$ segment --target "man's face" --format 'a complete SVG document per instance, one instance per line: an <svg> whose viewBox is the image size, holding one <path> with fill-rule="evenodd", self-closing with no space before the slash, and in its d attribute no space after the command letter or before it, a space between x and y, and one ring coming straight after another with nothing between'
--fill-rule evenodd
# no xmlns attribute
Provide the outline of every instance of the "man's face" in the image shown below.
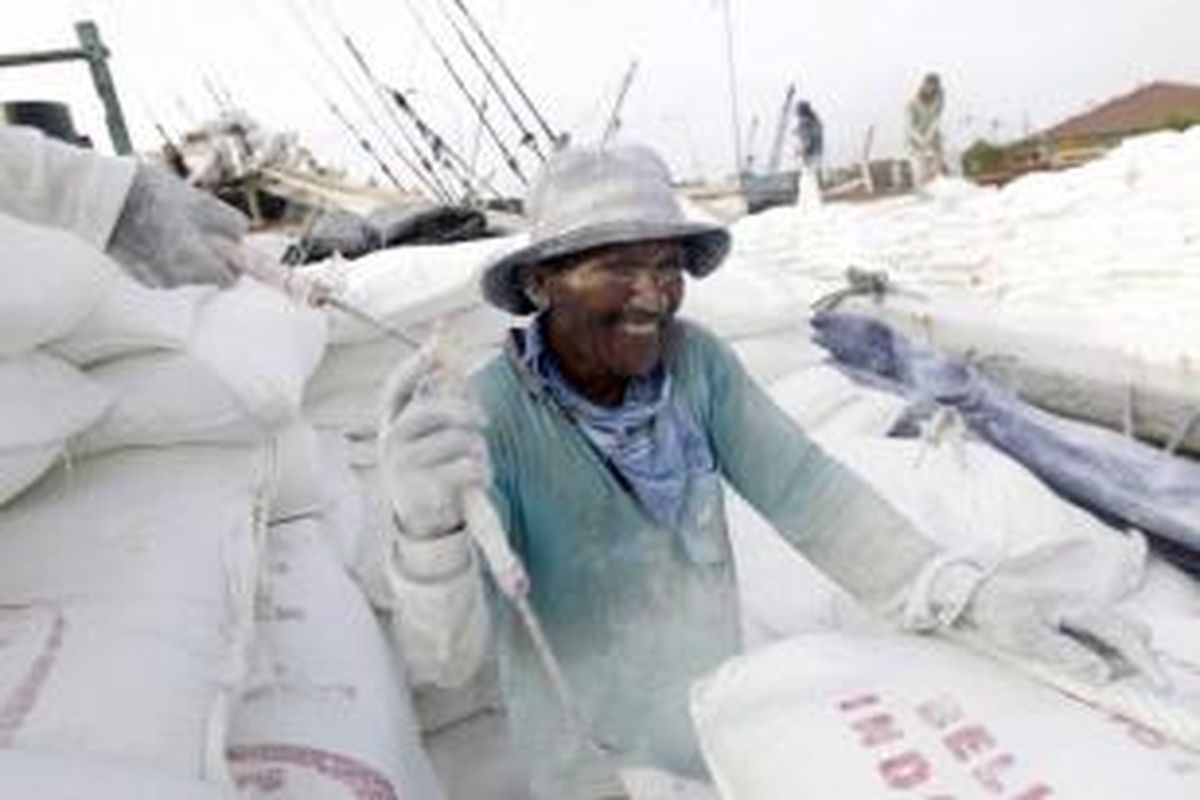
<svg viewBox="0 0 1200 800"><path fill-rule="evenodd" d="M606 247L581 254L564 267L549 270L541 276L541 288L549 307L550 341L568 377L581 377L590 380L625 382L630 378L650 373L660 361L669 324L681 304L684 291L683 269L684 249L675 242L650 242Z"/></svg>

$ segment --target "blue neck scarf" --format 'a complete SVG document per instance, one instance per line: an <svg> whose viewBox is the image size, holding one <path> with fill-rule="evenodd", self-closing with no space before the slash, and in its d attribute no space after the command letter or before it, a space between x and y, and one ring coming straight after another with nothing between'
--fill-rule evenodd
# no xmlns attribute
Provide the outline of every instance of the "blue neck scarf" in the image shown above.
<svg viewBox="0 0 1200 800"><path fill-rule="evenodd" d="M631 379L621 404L612 408L595 404L571 387L545 342L543 317L539 316L527 329L522 359L605 459L625 481L646 511L662 527L677 527L685 504L687 488L692 475L713 470L714 461L707 439L683 401L672 390L671 376L661 364L650 375Z"/></svg>

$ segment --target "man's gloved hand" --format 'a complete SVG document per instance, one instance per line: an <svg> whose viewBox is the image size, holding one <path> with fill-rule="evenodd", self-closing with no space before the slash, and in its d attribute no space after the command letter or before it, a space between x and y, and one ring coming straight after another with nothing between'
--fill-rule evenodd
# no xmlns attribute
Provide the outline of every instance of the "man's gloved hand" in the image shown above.
<svg viewBox="0 0 1200 800"><path fill-rule="evenodd" d="M107 248L108 253L118 260L133 277L149 287L166 288L184 284L214 284L225 286L234 282L237 274L220 244L236 244L248 229L248 219L234 208L155 167L139 165Z"/></svg>
<svg viewBox="0 0 1200 800"><path fill-rule="evenodd" d="M485 420L480 410L460 393L434 391L439 364L432 348L426 346L402 363L389 379L384 394L384 408L379 430L378 451L382 483L402 531L410 537L429 538L444 535L462 528L464 517L461 499L463 490L485 486L491 478L486 446L482 433Z"/></svg>
<svg viewBox="0 0 1200 800"><path fill-rule="evenodd" d="M1168 683L1150 647L1150 634L1146 627L1120 614L1111 607L1086 598L1079 598L1022 584L1020 578L997 574L985 580L979 585L956 625L963 630L976 632L999 651L1020 658L1045 664L1086 682L1100 684L1139 672L1160 687Z"/></svg>

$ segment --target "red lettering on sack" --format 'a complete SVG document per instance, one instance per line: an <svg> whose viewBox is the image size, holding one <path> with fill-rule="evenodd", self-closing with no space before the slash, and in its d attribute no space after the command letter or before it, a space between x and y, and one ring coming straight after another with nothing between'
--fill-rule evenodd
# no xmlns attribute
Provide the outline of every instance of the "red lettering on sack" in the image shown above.
<svg viewBox="0 0 1200 800"><path fill-rule="evenodd" d="M1043 784L1039 784L1031 788L1014 797L1013 800L1042 800L1053 796L1053 792L1051 788Z"/></svg>
<svg viewBox="0 0 1200 800"><path fill-rule="evenodd" d="M866 718L855 721L850 725L860 736L860 742L863 747L874 747L902 739L904 735L897 726L893 716L886 713L882 713Z"/></svg>
<svg viewBox="0 0 1200 800"><path fill-rule="evenodd" d="M914 788L928 781L931 776L931 770L928 761L918 753L913 751L907 751L903 754L886 759L879 764L879 771L889 787L906 790Z"/></svg>
<svg viewBox="0 0 1200 800"><path fill-rule="evenodd" d="M927 701L917 706L916 711L919 717L930 726L938 730L942 730L962 719L963 715L961 709L955 700L948 696L943 696Z"/></svg>
<svg viewBox="0 0 1200 800"><path fill-rule="evenodd" d="M1134 720L1123 717L1116 717L1126 725L1129 736L1136 742L1152 750L1159 750L1167 748L1170 743L1165 735Z"/></svg>
<svg viewBox="0 0 1200 800"><path fill-rule="evenodd" d="M1005 790L1005 786L998 776L1000 772L1009 770L1015 762L1014 757L1006 753L997 756L986 763L976 767L972 770L972 774L981 785L990 792L998 794Z"/></svg>
<svg viewBox="0 0 1200 800"><path fill-rule="evenodd" d="M846 712L854 711L867 706L878 704L879 700L877 695L871 694L865 694L838 703L839 710Z"/></svg>
<svg viewBox="0 0 1200 800"><path fill-rule="evenodd" d="M949 734L943 739L946 746L959 762L966 762L973 756L986 752L995 746L995 742L990 733L980 725L968 725Z"/></svg>

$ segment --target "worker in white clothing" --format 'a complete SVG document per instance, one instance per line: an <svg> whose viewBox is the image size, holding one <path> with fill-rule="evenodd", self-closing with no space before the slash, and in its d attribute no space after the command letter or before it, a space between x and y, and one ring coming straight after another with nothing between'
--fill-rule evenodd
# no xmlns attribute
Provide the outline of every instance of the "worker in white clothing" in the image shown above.
<svg viewBox="0 0 1200 800"><path fill-rule="evenodd" d="M29 223L68 230L94 247L107 252L141 283L156 288L192 283L230 284L237 278L228 246L236 244L247 230L248 222L240 212L157 168L126 158L112 157L50 139L34 128L0 125L0 213Z"/></svg>
<svg viewBox="0 0 1200 800"><path fill-rule="evenodd" d="M1115 674L1114 662L1156 673L1144 633L1113 610L941 552L862 481L823 452L766 394L727 345L698 325L677 318L687 279L700 279L719 267L730 245L725 228L684 218L662 161L645 147L623 146L600 149L568 148L554 155L531 190L526 206L532 228L528 245L487 266L482 293L496 307L533 320L512 332L503 351L469 379L469 392L437 389L437 354L423 349L401 366L389 386L379 448L381 468L394 515L395 557L402 624L427 643L426 680L441 666L450 681L468 675L484 651L489 623L472 552L463 494L485 489L531 581L530 600L557 654L591 738L609 745L616 765L650 765L702 780L706 776L687 713L688 686L739 650L739 614L722 495L726 481L756 507L793 546L872 609L910 630L960 629L981 637L999 649L1101 682ZM514 740L528 756L536 796L567 800L595 796L596 751L573 742L528 638L501 603L493 619Z"/></svg>
<svg viewBox="0 0 1200 800"><path fill-rule="evenodd" d="M944 107L944 93L938 73L929 73L924 77L916 94L908 104L906 112L906 140L913 166L915 185L920 186L947 172L940 123Z"/></svg>

